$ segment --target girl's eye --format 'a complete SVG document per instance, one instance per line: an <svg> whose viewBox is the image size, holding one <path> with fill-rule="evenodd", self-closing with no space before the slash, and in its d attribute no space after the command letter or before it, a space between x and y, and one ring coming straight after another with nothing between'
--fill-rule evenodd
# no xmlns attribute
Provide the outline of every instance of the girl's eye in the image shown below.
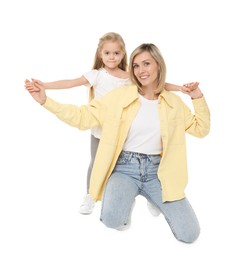
<svg viewBox="0 0 235 260"><path fill-rule="evenodd" d="M138 68L138 65L137 64L133 64L133 69L134 69Z"/></svg>
<svg viewBox="0 0 235 260"><path fill-rule="evenodd" d="M144 65L146 67L150 65L150 63L149 62L145 62Z"/></svg>

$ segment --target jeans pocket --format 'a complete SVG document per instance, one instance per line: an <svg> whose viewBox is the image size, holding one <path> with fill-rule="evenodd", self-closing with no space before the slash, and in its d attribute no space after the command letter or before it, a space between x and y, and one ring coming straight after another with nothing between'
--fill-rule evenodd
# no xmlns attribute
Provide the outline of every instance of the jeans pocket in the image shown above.
<svg viewBox="0 0 235 260"><path fill-rule="evenodd" d="M118 159L116 163L116 165L123 165L127 163L128 159L128 157L122 154L121 154Z"/></svg>
<svg viewBox="0 0 235 260"><path fill-rule="evenodd" d="M155 157L151 157L151 161L152 165L157 166L155 165L159 165L161 158L160 156L153 156Z"/></svg>

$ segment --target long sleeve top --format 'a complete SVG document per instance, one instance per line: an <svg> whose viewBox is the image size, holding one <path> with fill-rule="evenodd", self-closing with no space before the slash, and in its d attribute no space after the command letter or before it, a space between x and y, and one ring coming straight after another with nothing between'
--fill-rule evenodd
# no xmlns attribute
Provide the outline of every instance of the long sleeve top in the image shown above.
<svg viewBox="0 0 235 260"><path fill-rule="evenodd" d="M128 85L130 86L121 87L112 91L106 95L98 99L93 100L87 105L80 106L61 104L49 98L48 97L44 107L56 115L59 119L72 126L84 130L98 126L102 126L102 133L91 176L90 187L89 191L94 200L100 200L106 183L114 168L125 141L132 122L141 106L138 91L136 85ZM163 148L161 159L158 169L158 177L161 183L162 191L162 202L178 200L185 197L185 190L188 180L186 152L186 133L201 138L207 135L210 129L210 112L204 97L192 100L194 108L194 114L179 96L171 92L163 90L158 99L158 105L160 121L160 131Z"/></svg>

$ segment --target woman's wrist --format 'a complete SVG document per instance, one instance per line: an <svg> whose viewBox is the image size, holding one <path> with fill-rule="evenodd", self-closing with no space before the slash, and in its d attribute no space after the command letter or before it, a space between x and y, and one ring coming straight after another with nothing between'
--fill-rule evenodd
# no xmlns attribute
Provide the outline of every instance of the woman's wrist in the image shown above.
<svg viewBox="0 0 235 260"><path fill-rule="evenodd" d="M42 104L42 106L46 103L47 97L46 97L42 99L40 103L41 106Z"/></svg>
<svg viewBox="0 0 235 260"><path fill-rule="evenodd" d="M191 99L198 99L203 97L203 94L196 96L191 96Z"/></svg>

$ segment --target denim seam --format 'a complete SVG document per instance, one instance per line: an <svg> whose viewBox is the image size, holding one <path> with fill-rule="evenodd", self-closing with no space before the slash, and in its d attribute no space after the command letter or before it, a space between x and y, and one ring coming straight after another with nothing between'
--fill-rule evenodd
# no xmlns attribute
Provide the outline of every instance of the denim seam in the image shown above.
<svg viewBox="0 0 235 260"><path fill-rule="evenodd" d="M163 214L170 227L172 231L172 232L176 238L177 239L179 240L179 238L178 238L174 229L173 226L172 226L170 221L167 217L163 209L159 207L160 206L156 204L151 198L151 197L147 192L143 191L141 192L146 198L147 199L155 206L158 207Z"/></svg>

